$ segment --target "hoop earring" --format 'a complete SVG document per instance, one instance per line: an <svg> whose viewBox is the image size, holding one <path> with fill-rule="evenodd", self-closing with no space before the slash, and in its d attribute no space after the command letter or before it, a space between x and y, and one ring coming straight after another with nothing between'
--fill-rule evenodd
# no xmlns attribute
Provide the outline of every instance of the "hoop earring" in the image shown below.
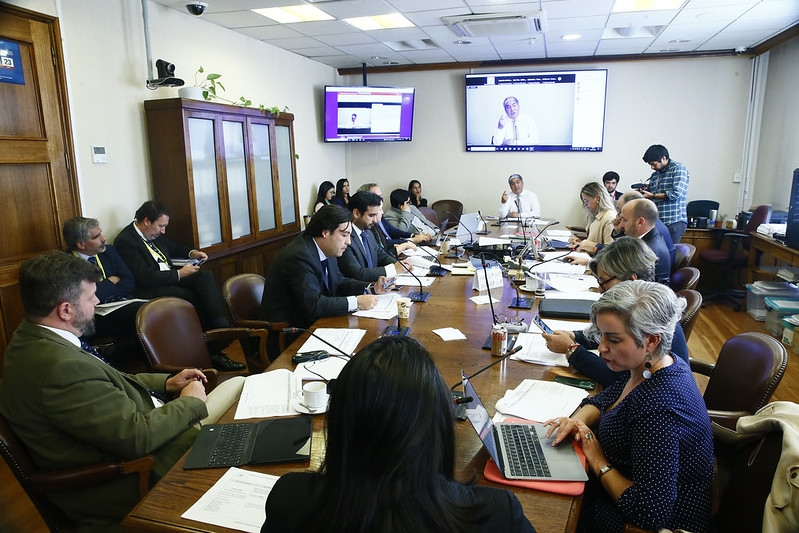
<svg viewBox="0 0 799 533"><path fill-rule="evenodd" d="M644 379L650 379L652 375L651 371L652 365L651 361L653 356L649 352L646 356L645 369L642 374Z"/></svg>

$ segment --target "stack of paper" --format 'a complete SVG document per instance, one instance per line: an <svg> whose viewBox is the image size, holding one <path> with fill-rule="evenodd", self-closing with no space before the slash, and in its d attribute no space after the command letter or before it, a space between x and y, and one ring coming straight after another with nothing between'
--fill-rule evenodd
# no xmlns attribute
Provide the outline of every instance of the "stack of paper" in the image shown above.
<svg viewBox="0 0 799 533"><path fill-rule="evenodd" d="M314 351L323 350L334 355L352 355L366 332L366 329L324 328L317 328L313 332L316 337L312 336L308 338L298 350L297 353L305 353ZM341 352L332 348L330 345L340 348ZM326 343L319 339L323 339Z"/></svg>
<svg viewBox="0 0 799 533"><path fill-rule="evenodd" d="M541 334L535 333L519 333L516 340L514 347L521 347L521 350L510 357L512 359L533 363L555 366L569 367L569 364L564 354L558 354L549 350L546 346L546 343Z"/></svg>
<svg viewBox="0 0 799 533"><path fill-rule="evenodd" d="M518 417L533 421L542 422L556 417L569 416L577 409L583 399L588 395L587 391L578 388L549 381L525 379L516 389L508 390L503 398L498 401L495 406L498 412L504 415Z"/></svg>
<svg viewBox="0 0 799 533"><path fill-rule="evenodd" d="M292 400L299 397L302 386L301 381L293 372L287 369L280 369L258 374L254 374L247 377L241 393L234 419L263 418L280 416L295 415L300 413L292 407Z"/></svg>
<svg viewBox="0 0 799 533"><path fill-rule="evenodd" d="M397 307L397 299L399 296L395 293L377 295L378 300L375 307L369 310L360 310L353 313L356 316L367 318L373 318L385 320L389 320L397 316L398 312Z"/></svg>

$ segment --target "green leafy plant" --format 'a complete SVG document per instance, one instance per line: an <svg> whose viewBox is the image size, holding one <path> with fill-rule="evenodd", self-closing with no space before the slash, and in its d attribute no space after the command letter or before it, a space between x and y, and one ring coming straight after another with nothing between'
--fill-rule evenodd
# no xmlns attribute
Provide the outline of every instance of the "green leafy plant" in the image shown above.
<svg viewBox="0 0 799 533"><path fill-rule="evenodd" d="M207 101L219 101L238 106L258 109L260 111L265 114L270 113L278 117L281 112L289 112L288 106L284 106L282 110L276 106L268 107L261 104L255 106L251 100L242 96L236 101L228 99L220 94L225 92L225 86L218 80L223 75L216 73L205 73L204 69L201 65L195 74L195 85L203 89L203 98Z"/></svg>

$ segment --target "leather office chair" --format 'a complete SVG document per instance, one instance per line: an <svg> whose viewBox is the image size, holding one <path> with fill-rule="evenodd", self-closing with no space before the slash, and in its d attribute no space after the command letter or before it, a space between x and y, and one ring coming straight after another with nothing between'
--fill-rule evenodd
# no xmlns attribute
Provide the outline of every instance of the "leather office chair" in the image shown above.
<svg viewBox="0 0 799 533"><path fill-rule="evenodd" d="M672 273L682 268L691 266L692 259L696 252L696 248L694 245L686 243L675 243L675 258L672 267Z"/></svg>
<svg viewBox="0 0 799 533"><path fill-rule="evenodd" d="M262 337L265 343L266 331L243 328L227 328L215 329L204 332L194 307L186 300L172 297L164 297L151 300L142 306L137 313L137 333L148 360L149 365L153 371L170 373L177 372L185 368L200 368L208 379L206 386L207 391L213 390L219 381L219 372L213 369L207 342L248 338L254 335Z"/></svg>
<svg viewBox="0 0 799 533"><path fill-rule="evenodd" d="M20 484L51 531L72 531L74 526L64 513L49 500L47 495L85 488L111 481L129 474L137 474L139 495L142 499L149 489L149 479L154 460L150 455L130 461L112 461L57 471L42 471L37 468L30 457L25 446L18 438L4 417L0 414L0 452Z"/></svg>
<svg viewBox="0 0 799 533"><path fill-rule="evenodd" d="M680 321L680 324L684 334L686 341L688 341L698 317L703 301L701 293L695 290L681 290L677 292L677 295L686 299L687 304Z"/></svg>
<svg viewBox="0 0 799 533"><path fill-rule="evenodd" d="M687 203L686 208L687 218L698 217L708 217L711 210L719 210L719 202L710 200L695 200Z"/></svg>
<svg viewBox="0 0 799 533"><path fill-rule="evenodd" d="M756 231L759 225L770 221L772 207L767 205L761 205L755 211L742 232L731 232L723 235L723 239L729 239L729 250L717 249L704 250L700 254L700 258L707 262L715 265L723 271L722 285L718 290L705 294L705 301L717 298L724 298L732 302L737 310L741 310L741 304L734 298L743 298L744 294L742 290L735 290L729 289L729 285L736 270L748 267L748 253L750 249L750 234ZM744 253L738 250L738 242L741 243Z"/></svg>
<svg viewBox="0 0 799 533"><path fill-rule="evenodd" d="M253 273L246 273L233 276L225 281L223 288L223 296L230 312L235 327L266 330L269 335L277 335L281 353L286 348L285 339L282 329L290 326L286 322L271 322L259 319L261 303L263 297L265 282L264 277ZM269 363L268 358L264 360L265 354L261 354L261 342L256 345L254 341L241 341L247 361L251 374L263 371Z"/></svg>
<svg viewBox="0 0 799 533"><path fill-rule="evenodd" d="M456 226L459 222L459 218L463 213L463 205L460 201L454 200L438 200L431 205L431 207L436 213L440 223L447 219L447 224L446 229ZM445 213L446 210L449 213Z"/></svg>
<svg viewBox="0 0 799 533"><path fill-rule="evenodd" d="M766 334L750 332L740 334L728 340L722 348L715 364L690 358L690 365L693 372L710 377L703 395L711 420L725 427L734 428L739 417L753 414L759 409L767 404L783 376L787 365L787 351L781 342Z"/></svg>
<svg viewBox="0 0 799 533"><path fill-rule="evenodd" d="M420 207L419 210L429 221L440 227L441 222L439 219L438 214L432 208L428 207Z"/></svg>
<svg viewBox="0 0 799 533"><path fill-rule="evenodd" d="M698 268L690 267L684 267L674 272L671 276L669 282L669 286L676 292L684 290L691 290L695 289L698 283L701 273Z"/></svg>

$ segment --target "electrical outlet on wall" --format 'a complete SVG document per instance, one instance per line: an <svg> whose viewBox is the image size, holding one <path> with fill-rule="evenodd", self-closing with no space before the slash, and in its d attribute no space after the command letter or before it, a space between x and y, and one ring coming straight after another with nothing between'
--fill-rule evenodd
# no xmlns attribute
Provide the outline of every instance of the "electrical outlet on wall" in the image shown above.
<svg viewBox="0 0 799 533"><path fill-rule="evenodd" d="M742 178L741 173L734 173L733 176L733 183L740 183Z"/></svg>

